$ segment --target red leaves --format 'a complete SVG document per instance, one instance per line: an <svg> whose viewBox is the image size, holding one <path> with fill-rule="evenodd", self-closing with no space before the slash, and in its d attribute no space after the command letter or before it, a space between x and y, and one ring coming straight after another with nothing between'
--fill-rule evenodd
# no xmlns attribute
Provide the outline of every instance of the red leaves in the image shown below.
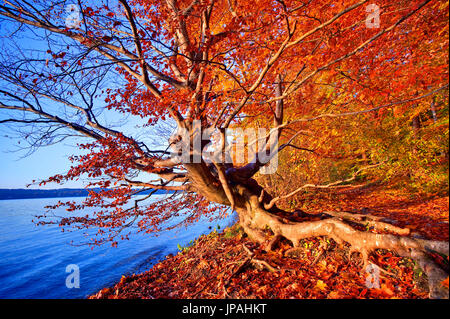
<svg viewBox="0 0 450 319"><path fill-rule="evenodd" d="M47 52L51 54L52 54L53 59L62 59L66 56L66 52L61 52L57 54L56 53L52 53L52 51L48 50Z"/></svg>
<svg viewBox="0 0 450 319"><path fill-rule="evenodd" d="M284 254L291 246L285 242L280 243L279 251L266 253L261 248L244 237L231 237L227 235L231 230L226 228L223 234L202 236L188 250L184 250L175 256L169 256L145 273L124 278L111 289L101 291L89 298L259 298L277 298L281 299L296 298L328 298L332 299L349 298L426 298L426 292L418 290L414 283L412 264L394 265L395 277L380 274L380 288L367 288L366 283L366 274L354 260L348 260L345 251L341 251L334 246L330 246L320 260L313 265L314 257L288 257ZM253 258L264 261L278 270L273 272L250 264L243 268L239 267L249 256L241 249L244 243L254 254ZM389 255L380 255L380 259L390 259ZM380 266L386 268L385 263Z"/></svg>
<svg viewBox="0 0 450 319"><path fill-rule="evenodd" d="M441 284L448 289L449 287L449 277L447 277L444 281L443 280Z"/></svg>
<svg viewBox="0 0 450 319"><path fill-rule="evenodd" d="M101 39L103 40L101 41L108 42L112 41L112 37L108 36L104 35L106 36L103 36Z"/></svg>
<svg viewBox="0 0 450 319"><path fill-rule="evenodd" d="M146 35L145 31L141 30L139 30L138 33L139 36L143 38L146 36Z"/></svg>
<svg viewBox="0 0 450 319"><path fill-rule="evenodd" d="M382 24L378 30L367 28L363 23L367 14L362 6L334 21L329 20L355 2L348 1L314 1L293 11L299 1L240 1L217 1L209 13L204 11L210 3L206 1L194 2L190 12L184 11L193 1L183 0L175 2L179 9L172 11L164 2L155 0L137 0L132 9L139 26L138 35L152 84L162 95L155 98L153 86L142 82L141 57L132 56L141 49L136 47L133 36L123 34L129 32L128 24L119 30L121 23L116 17L122 14L104 6L100 8L85 7L83 13L87 21L87 28L65 33L86 46L114 57L116 75L121 77L123 87L106 89L101 96L108 110L140 116L150 125L163 121L176 111L183 115L190 114L194 120L200 118L210 126L224 109L223 118L242 101L247 101L241 113L248 116L245 126L261 126L266 123L272 124L274 103L267 103L273 96L273 85L279 72L285 74L286 93L301 83L297 92L285 99L287 119L307 118L328 112L347 112L374 107L410 96L448 81L448 53L442 45L447 39L446 12L433 3L399 27L353 54L354 49L416 7L420 0L395 2L381 1L377 4L382 8ZM134 141L118 135L80 146L88 154L72 157L73 166L67 174L54 176L43 182L61 183L86 176L95 180L89 185L103 188L101 192L92 192L83 205L87 207L97 206L99 210L95 220L72 220L84 226L119 227L136 211L123 209L133 190L129 187L118 187L113 190L104 190L116 185L117 181L138 169L146 173L157 172L152 165L153 158L143 153ZM287 155L289 167L305 171L308 177L334 179L335 172L327 167L317 176L309 174L315 157L319 157L356 163L385 157L357 148L370 143L348 143L355 140L356 130L364 122L359 118L330 128L320 122L317 127L304 123L289 128L293 131L315 129L322 134L320 139L308 132L303 139L306 145L307 135L314 136L312 160L305 161L306 156L298 153ZM183 199L147 207L138 212L144 216L138 222L143 231L155 231L162 223L178 213L180 206L191 211L184 223L189 224L202 216L213 216L215 212L201 196L189 194ZM89 72L89 57L74 52L67 47L67 52L46 51L55 61L51 66L66 67L70 58ZM330 272L324 268L322 273L306 284L319 288L314 293L319 295L330 287ZM415 219L401 215L400 221L423 232L430 230L425 218L419 217ZM309 34L303 40L291 45L277 60L268 64L285 41L293 41ZM380 124L392 114L388 108L372 113ZM175 89L163 80L165 76L180 79ZM141 166L135 164L134 159L145 155L146 163ZM51 73L45 79L56 83L61 77ZM208 14L208 25L202 25L204 13ZM407 109L397 108L395 116L403 114ZM256 82L267 67L267 72L260 83ZM371 199L363 205L375 205L375 200ZM70 211L81 208L67 204ZM381 145L384 137L375 135ZM261 294L268 295L268 289L261 289ZM347 131L347 139L339 139ZM287 175L299 172L287 170ZM439 236L435 228L432 236ZM363 119L376 122L368 116ZM202 57L209 57L210 61L204 61ZM254 90L247 91L255 83ZM359 291L363 296L370 293ZM298 290L292 283L291 289Z"/></svg>
<svg viewBox="0 0 450 319"><path fill-rule="evenodd" d="M86 7L85 9L84 7L83 14L87 16L91 16L94 15L95 12L93 8L91 7Z"/></svg>

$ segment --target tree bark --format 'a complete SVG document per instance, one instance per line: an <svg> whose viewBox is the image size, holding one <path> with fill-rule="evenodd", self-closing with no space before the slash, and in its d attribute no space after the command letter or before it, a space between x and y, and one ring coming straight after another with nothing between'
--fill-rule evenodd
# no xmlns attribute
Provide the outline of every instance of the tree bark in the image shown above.
<svg viewBox="0 0 450 319"><path fill-rule="evenodd" d="M363 267L367 266L370 253L377 249L384 249L396 252L400 256L410 258L416 261L427 275L429 284L429 297L434 299L449 298L449 291L440 283L449 275L433 261L428 253L433 252L449 256L449 243L415 238L404 236L410 232L376 220L372 221L374 225L387 231L394 232L395 234L384 233L380 234L358 230L351 226L348 221L357 222L361 215L346 213L334 212L324 213L320 216L324 219L301 222L292 221L280 216L285 212L273 206L269 211L264 208L262 197L266 200L271 196L262 196L261 188L253 184L253 189L247 185L238 184L234 187L235 199L235 208L239 216L239 223L250 238L255 241L270 249L274 239L278 240L283 237L291 241L294 247L298 246L300 240L311 237L324 236L331 238L339 245L346 243L350 245L350 253L359 251L363 260ZM273 237L268 236L267 232L269 228L273 233Z"/></svg>

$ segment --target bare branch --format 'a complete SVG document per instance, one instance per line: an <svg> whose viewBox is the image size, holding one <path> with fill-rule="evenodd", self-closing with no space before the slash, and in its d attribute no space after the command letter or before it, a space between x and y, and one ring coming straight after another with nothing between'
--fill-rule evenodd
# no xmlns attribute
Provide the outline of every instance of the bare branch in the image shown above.
<svg viewBox="0 0 450 319"><path fill-rule="evenodd" d="M269 203L264 204L264 208L268 210L272 208L277 201L291 197L295 195L301 191L306 188L318 188L322 189L331 188L335 186L353 181L358 175L361 172L365 170L379 166L384 163L377 163L379 164L370 165L362 168L358 170L349 178L342 180L340 180L324 185L306 184L298 188L292 192L288 194L281 196L276 197L272 199Z"/></svg>

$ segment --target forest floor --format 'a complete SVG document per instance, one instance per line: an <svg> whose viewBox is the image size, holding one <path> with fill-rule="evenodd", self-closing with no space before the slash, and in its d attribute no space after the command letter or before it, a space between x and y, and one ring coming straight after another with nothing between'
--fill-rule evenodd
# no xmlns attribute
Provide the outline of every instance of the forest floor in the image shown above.
<svg viewBox="0 0 450 319"><path fill-rule="evenodd" d="M349 246L337 246L334 241L324 237L312 238L302 241L300 247L294 252L289 241L280 241L273 251L265 252L260 245L251 242L238 225L234 226L199 237L191 246L185 247L175 256L169 255L147 272L122 278L115 286L103 289L88 298L181 298L185 299L196 298L329 298L333 299L350 298L428 298L426 274L411 260L397 256L394 252L378 250L371 254L370 262L378 266L363 270L359 254L348 255ZM403 195L377 187L360 190L342 190L314 196L314 200L307 202L308 212L322 212L326 210L347 211L383 217L387 221L397 226L411 228L412 235L435 240L449 240L449 196L420 197L414 198L409 195ZM436 254L435 260L448 270L449 261ZM448 277L442 284L448 287Z"/></svg>

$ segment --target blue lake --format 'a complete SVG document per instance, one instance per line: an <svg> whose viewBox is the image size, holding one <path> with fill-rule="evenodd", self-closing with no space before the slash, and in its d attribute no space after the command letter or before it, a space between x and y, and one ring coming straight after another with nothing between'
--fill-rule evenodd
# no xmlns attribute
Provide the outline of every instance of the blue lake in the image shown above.
<svg viewBox="0 0 450 319"><path fill-rule="evenodd" d="M208 219L202 220L187 228L180 228L160 233L157 237L147 234L136 233L130 236L130 240L120 241L117 248L112 247L108 244L91 249L88 245L77 246L71 245L71 242L78 243L86 241L85 231L63 232L57 225L37 226L32 222L35 215L42 215L45 211L45 206L55 204L60 200L70 200L81 201L82 198L47 198L41 199L0 200L0 298L5 299L28 298L32 299L51 298L83 298L119 281L122 275L129 275L147 270L170 253L176 254L178 250L178 244L183 246L203 234L210 233L211 229L219 225L221 229L232 224L236 216L230 216L224 219L212 221ZM71 274L66 272L66 267L71 264L79 266L80 282L80 288L66 288L66 278ZM55 211L55 215L63 215L66 211L62 208ZM84 215L89 212L83 211Z"/></svg>

